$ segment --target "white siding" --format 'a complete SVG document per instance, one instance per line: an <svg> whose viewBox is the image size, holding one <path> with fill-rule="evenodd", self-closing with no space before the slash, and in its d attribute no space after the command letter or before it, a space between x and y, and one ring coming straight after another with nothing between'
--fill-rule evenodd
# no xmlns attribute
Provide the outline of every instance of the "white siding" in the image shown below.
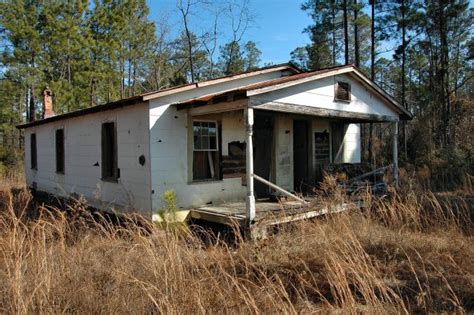
<svg viewBox="0 0 474 315"><path fill-rule="evenodd" d="M345 74L343 75L333 76L277 90L253 96L250 99L259 103L272 102L279 102L326 109L358 113L383 115L392 117L398 119L398 114L393 110L387 106L387 102L383 100L379 95L372 92L367 88L349 75ZM350 83L351 87L351 103L334 102L334 86L337 81L342 81Z"/></svg>
<svg viewBox="0 0 474 315"><path fill-rule="evenodd" d="M289 115L287 115L276 113L275 120L275 127L274 132L275 140L274 142L275 146L274 151L276 164L275 171L275 183L286 190L293 191L294 182L293 155L293 118Z"/></svg>
<svg viewBox="0 0 474 315"><path fill-rule="evenodd" d="M188 134L188 116L185 110L179 112L175 106L162 106L161 109L165 109L160 116L150 116L150 125L153 125L150 141L151 145L151 161L153 198L152 203L152 209L156 212L164 207L162 196L167 189L176 191L179 206L185 208L203 205L210 202L217 204L229 200L243 200L246 194L246 188L242 184L241 178L230 178L217 181L203 182L192 182L192 157L189 153L188 148L192 144ZM217 116L222 123L222 153L226 156L228 143L234 141L243 141L245 131L244 131L242 111L231 113L226 113ZM204 117L197 117L197 119L207 119Z"/></svg>
<svg viewBox="0 0 474 315"><path fill-rule="evenodd" d="M360 124L348 124L345 128L345 133L343 143L343 163L361 163L361 145Z"/></svg>
<svg viewBox="0 0 474 315"><path fill-rule="evenodd" d="M246 194L246 187L242 185L242 180L238 178L230 178L219 181L192 183L192 172L188 154L191 144L188 140L188 118L185 110L178 111L172 104L209 94L225 92L243 86L276 78L283 76L281 70L269 73L257 75L181 92L156 99L150 101L150 119L149 123L150 131L151 172L153 196L152 201L152 211L157 211L163 207L162 194L167 190L176 190L179 206L184 208L203 205L210 202L217 203L227 200L243 200ZM245 141L245 128L243 124L242 111L237 114L227 113L222 115L222 146L223 154L227 153L227 143L233 141ZM242 128L238 127L242 122Z"/></svg>
<svg viewBox="0 0 474 315"><path fill-rule="evenodd" d="M25 160L27 183L31 185L36 184L38 190L62 196L67 196L73 193L83 195L91 205L104 208L111 206L122 208L122 210L137 210L144 214L150 214L151 203L148 113L148 103L141 104L63 120L25 129ZM120 171L120 177L117 183L101 181L101 124L108 121L116 122L117 133L118 167ZM65 140L65 174L57 174L55 160L55 131L59 128L64 128ZM37 141L37 156L38 166L36 171L30 168L30 133L36 133ZM140 165L138 161L140 155L144 155L146 160L144 166Z"/></svg>
<svg viewBox="0 0 474 315"><path fill-rule="evenodd" d="M235 111L226 113L222 115L222 155L227 156L228 154L228 144L233 141L246 142L246 136L243 118L243 110L239 111Z"/></svg>

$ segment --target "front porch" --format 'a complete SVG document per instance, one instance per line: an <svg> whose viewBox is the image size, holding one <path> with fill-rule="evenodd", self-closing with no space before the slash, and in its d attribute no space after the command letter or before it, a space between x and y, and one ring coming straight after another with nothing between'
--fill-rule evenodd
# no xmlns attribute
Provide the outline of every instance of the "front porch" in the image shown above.
<svg viewBox="0 0 474 315"><path fill-rule="evenodd" d="M291 222L318 217L332 213L336 213L344 211L354 206L361 206L361 202L350 203L345 203L329 207L326 205L317 203L313 200L306 198L307 202L303 202L296 200L281 200L277 201L265 200L257 200L255 203L255 216L251 225L261 230L271 226ZM215 223L242 227L244 228L249 227L248 212L248 208L245 201L239 201L235 202L227 202L217 205L207 205L190 210L191 219L202 220Z"/></svg>
<svg viewBox="0 0 474 315"><path fill-rule="evenodd" d="M192 218L227 224L238 223L243 226L271 225L347 210L349 204L340 204L329 209L307 197L307 193L312 193L322 180L327 166L361 162L361 146L360 123L386 123L392 126L392 164L384 169L391 168L394 185L398 185L398 121L409 116L395 101L358 73L352 71L344 73L334 73L333 77L326 74L322 77L304 75L295 79L285 78L206 96L178 104L178 110L186 110L189 125L193 126L192 130L188 129L190 140L201 144L201 137L207 138L208 132L202 124L212 126L213 134L212 153L197 152L196 146L188 155L193 175L223 181L241 179L240 200L219 200L217 190L215 200L191 208Z"/></svg>
<svg viewBox="0 0 474 315"><path fill-rule="evenodd" d="M326 169L348 161L348 154L354 163L360 162L360 153L349 153L349 149L356 152L358 148L350 148L350 144L356 147L360 144L360 138L355 137L359 143L347 143L344 148L344 139L349 129L347 126L371 122L368 118L364 120L360 118L306 115L297 112L287 113L271 110L262 110L248 106L242 109L216 111L219 106L209 104L202 106L198 106L191 110L189 120L204 121L212 119L218 122L222 119L219 115L233 114L241 123L242 132L245 136L243 146L239 143L244 155L232 157L232 146L235 141L231 141L220 163L213 162L211 166L220 165L221 169L217 171L217 166L211 173L221 173L224 179L241 178L247 197L238 200L214 202L190 208L190 218L222 224L263 229L268 226L300 220L313 218L331 213L344 211L355 205L360 206L360 202L333 205L330 209L325 205L316 201L311 195L322 179ZM394 162L391 167L393 171L395 182L397 178L397 135L394 131L393 141L394 148L393 155ZM233 157L236 161L231 171L222 165L231 164ZM218 123L221 135L226 132L225 126ZM397 131L397 122L391 121L393 128ZM289 141L290 143L282 148L282 141ZM220 138L220 148L225 145ZM373 121L381 123L381 118ZM212 109L212 114L206 111Z"/></svg>

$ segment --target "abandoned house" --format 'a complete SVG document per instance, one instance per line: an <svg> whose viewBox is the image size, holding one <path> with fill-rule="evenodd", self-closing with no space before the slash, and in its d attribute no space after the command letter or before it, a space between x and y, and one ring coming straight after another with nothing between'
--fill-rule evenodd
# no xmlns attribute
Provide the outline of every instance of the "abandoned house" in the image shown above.
<svg viewBox="0 0 474 315"><path fill-rule="evenodd" d="M163 193L169 190L175 190L179 208L188 209L195 217L213 220L225 216L244 218L248 222L255 220L261 210L268 209L268 197L309 191L322 179L324 166L341 163L359 163L361 159L361 123L384 122L392 124L396 132L399 120L410 119L411 115L390 96L352 65L341 66L310 72L303 72L290 65L278 65L248 72L157 91L106 104L58 115L53 113L52 94L48 89L44 93L44 119L22 124L17 127L24 130L25 144L25 167L28 186L35 190L63 197L81 195L93 206L104 209L134 210L150 218L164 208ZM395 178L397 173L397 132L393 134L393 163ZM296 202L305 201L297 197Z"/></svg>

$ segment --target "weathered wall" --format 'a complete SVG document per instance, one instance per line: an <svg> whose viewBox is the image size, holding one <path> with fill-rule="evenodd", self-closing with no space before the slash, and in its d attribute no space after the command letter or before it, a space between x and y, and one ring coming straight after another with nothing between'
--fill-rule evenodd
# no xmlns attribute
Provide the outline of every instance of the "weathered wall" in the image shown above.
<svg viewBox="0 0 474 315"><path fill-rule="evenodd" d="M162 198L163 193L168 190L175 190L180 208L185 208L203 205L210 202L216 204L230 200L243 200L246 194L246 187L242 185L242 178L224 178L224 180L192 182L192 133L192 119L185 110L178 111L175 106L166 106L166 109L153 124L151 143L153 190L153 210L157 211L164 206ZM223 156L228 154L228 143L234 141L244 141L245 131L243 123L243 112L239 111L209 116L200 116L195 118L201 120L216 120L222 123L222 144L221 148Z"/></svg>
<svg viewBox="0 0 474 315"><path fill-rule="evenodd" d="M289 191L293 191L294 187L293 172L293 120L292 116L279 113L275 113L274 146L274 151L275 167L274 171L275 175L275 183L279 186Z"/></svg>
<svg viewBox="0 0 474 315"><path fill-rule="evenodd" d="M361 141L360 128L360 124L349 124L345 126L345 133L343 143L343 163L361 163Z"/></svg>
<svg viewBox="0 0 474 315"><path fill-rule="evenodd" d="M66 196L72 193L83 195L92 205L107 208L111 206L116 206L139 210L143 214L150 215L151 201L150 176L148 102L108 111L63 120L25 129L25 163L27 183L31 186L35 182L39 190L62 196ZM115 121L117 130L118 168L120 168L120 177L117 183L101 181L101 124L109 121ZM64 127L65 141L65 174L56 174L55 141L55 130ZM30 133L36 133L37 141L37 153L38 169L33 171L30 167ZM144 155L146 159L145 165L141 166L138 161L140 155Z"/></svg>
<svg viewBox="0 0 474 315"><path fill-rule="evenodd" d="M179 206L185 208L202 205L210 202L219 203L225 200L243 200L246 194L246 187L242 185L242 178L227 178L220 181L192 182L192 160L189 155L192 150L192 142L188 132L188 127L192 121L185 110L178 111L172 104L209 94L222 92L234 89L238 87L280 77L282 72L276 71L270 73L262 74L216 84L174 94L150 101L149 114L151 165L152 191L152 208L154 212L164 207L162 196L165 191L172 189L176 191ZM242 111L238 114L228 113L222 115L222 152L224 156L227 152L227 143L233 141L243 141L245 137L245 128L243 124ZM238 128L242 122L242 129ZM202 119L201 115L196 119Z"/></svg>
<svg viewBox="0 0 474 315"><path fill-rule="evenodd" d="M349 75L345 74L325 78L285 88L262 94L256 95L251 97L252 102L264 103L267 102L278 102L334 110L357 113L389 116L398 119L397 113L388 106L386 101L383 100L378 94L374 93ZM351 103L334 101L334 86L337 81L342 81L350 83L351 87Z"/></svg>

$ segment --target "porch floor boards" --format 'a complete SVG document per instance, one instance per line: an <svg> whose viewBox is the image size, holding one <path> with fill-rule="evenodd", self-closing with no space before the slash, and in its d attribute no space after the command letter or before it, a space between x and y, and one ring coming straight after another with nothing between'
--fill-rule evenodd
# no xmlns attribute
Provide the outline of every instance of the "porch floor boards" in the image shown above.
<svg viewBox="0 0 474 315"><path fill-rule="evenodd" d="M304 204L298 201L286 201L274 202L266 200L260 200L256 202L256 216L254 222L255 225L273 225L312 218L330 213L340 212L349 209L348 204L342 204L336 207L329 209L322 205L319 205L313 201L307 204ZM198 219L222 224L235 225L233 224L243 225L247 222L246 215L246 202L227 202L217 205L207 205L200 207L191 210L191 218Z"/></svg>

